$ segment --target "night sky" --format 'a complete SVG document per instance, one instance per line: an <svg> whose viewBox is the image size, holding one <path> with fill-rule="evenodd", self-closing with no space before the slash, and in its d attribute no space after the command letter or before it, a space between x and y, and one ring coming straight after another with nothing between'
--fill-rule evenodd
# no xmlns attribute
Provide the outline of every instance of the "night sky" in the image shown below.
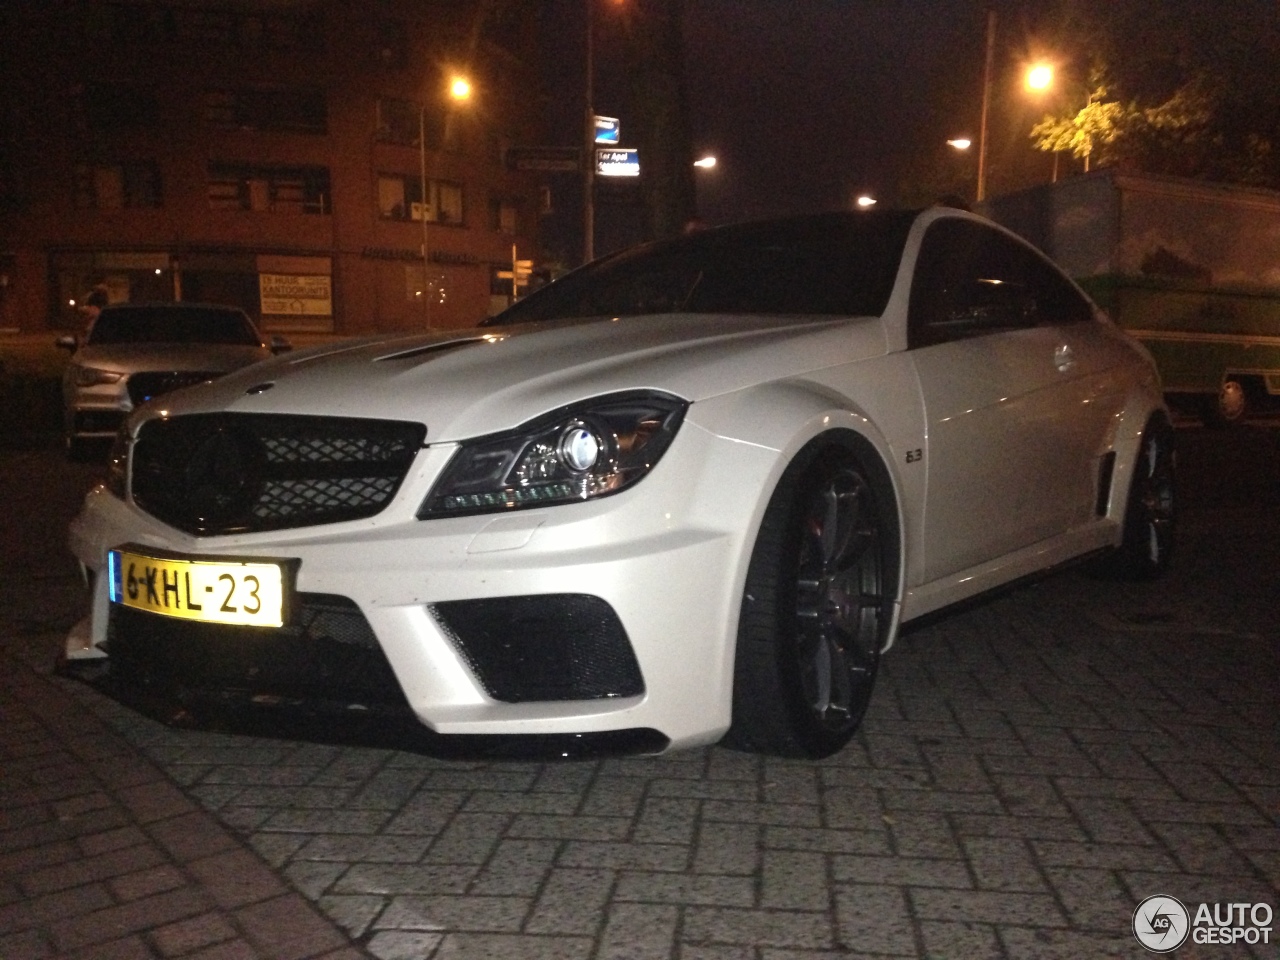
<svg viewBox="0 0 1280 960"><path fill-rule="evenodd" d="M973 197L988 6L998 7L996 59L988 137L988 193L995 194L1049 180L1052 157L1032 149L1027 134L1049 104L1033 101L1017 83L1028 61L1061 45L1071 28L1071 10L1088 0L685 0L686 65L695 152L715 154L718 167L697 173L699 218L711 224L793 213L847 208L862 191L887 204L918 204L933 184ZM580 129L583 103L584 0L542 0L551 136L555 142L573 143ZM1189 32L1195 45L1218 43L1214 30L1234 31L1238 45L1263 32L1276 40L1277 0L1105 0L1111 12L1128 14L1140 47L1149 10L1182 24L1206 18ZM597 0L595 112L621 118L624 146L627 138L627 78L609 52L629 0ZM580 187L571 176L552 180L555 211L542 225L548 252L574 262L581 251ZM625 194L597 201L597 255L642 238L642 214L626 204ZM976 144L967 156L949 148L947 138L971 136ZM1080 52L1064 68L1082 74L1085 69Z"/></svg>
<svg viewBox="0 0 1280 960"><path fill-rule="evenodd" d="M932 154L927 161L972 180L975 161L946 147L946 138L966 134L976 139L980 111L985 24L984 6L975 0L685 0L686 67L696 155L715 154L717 167L697 173L699 218L713 224L785 214L846 208L862 191L894 203L906 161L920 164L922 151ZM583 0L547 0L549 113L554 137L573 138L581 121L583 76ZM596 113L620 117L624 143L627 138L627 79L609 53L609 42L619 28L611 3L600 2L596 38ZM570 176L552 182L556 211L543 225L548 245L565 250L568 260L581 245L579 188ZM641 238L640 213L606 196L597 206L597 255ZM1015 20L1001 28L1021 36L1025 29ZM989 151L1001 148L989 135Z"/></svg>

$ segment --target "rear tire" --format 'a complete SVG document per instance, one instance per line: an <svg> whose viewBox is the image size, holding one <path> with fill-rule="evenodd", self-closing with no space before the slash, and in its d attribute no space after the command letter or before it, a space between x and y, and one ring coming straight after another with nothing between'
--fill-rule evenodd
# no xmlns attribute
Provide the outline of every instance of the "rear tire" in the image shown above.
<svg viewBox="0 0 1280 960"><path fill-rule="evenodd" d="M73 436L67 436L65 442L66 456L69 461L75 463L85 463L93 460L94 446L90 441Z"/></svg>
<svg viewBox="0 0 1280 960"><path fill-rule="evenodd" d="M1159 416L1150 421L1142 435L1128 494L1122 543L1094 566L1094 573L1109 579L1130 580L1154 579L1166 570L1171 560L1176 530L1176 462L1174 430L1166 418Z"/></svg>
<svg viewBox="0 0 1280 960"><path fill-rule="evenodd" d="M1234 377L1227 377L1222 383L1216 396L1204 396L1204 413L1202 419L1205 426L1220 429L1243 422L1248 414L1250 405L1245 382Z"/></svg>
<svg viewBox="0 0 1280 960"><path fill-rule="evenodd" d="M789 757L821 758L837 752L851 740L870 702L881 653L892 629L897 577L896 524L888 510L890 496L877 492L875 481L850 450L831 446L804 453L789 467L770 501L752 554L742 603L735 661L733 721L724 741L726 746Z"/></svg>

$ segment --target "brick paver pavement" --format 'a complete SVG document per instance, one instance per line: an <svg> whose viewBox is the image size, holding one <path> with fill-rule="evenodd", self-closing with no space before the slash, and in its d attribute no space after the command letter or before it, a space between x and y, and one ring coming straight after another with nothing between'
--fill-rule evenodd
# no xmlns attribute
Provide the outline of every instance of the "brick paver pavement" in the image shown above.
<svg viewBox="0 0 1280 960"><path fill-rule="evenodd" d="M850 748L822 763L769 760L716 748L653 758L558 764L462 763L393 750L330 746L168 729L45 670L58 634L14 594L0 644L7 653L0 732L0 959L77 949L115 923L122 956L313 956L328 948L331 931L378 958L681 958L685 960L833 960L838 957L1019 958L1146 957L1129 929L1134 908L1144 897L1166 893L1190 905L1263 902L1280 911L1280 668L1277 657L1280 553L1280 454L1262 459L1245 485L1221 491L1217 439L1196 433L1186 439L1190 509L1173 574L1154 584L1105 585L1069 571L908 632L888 656L866 725ZM1188 944L1176 954L1184 958L1280 956L1275 946ZM75 589L51 574L43 593ZM1271 451L1280 433L1261 431Z"/></svg>

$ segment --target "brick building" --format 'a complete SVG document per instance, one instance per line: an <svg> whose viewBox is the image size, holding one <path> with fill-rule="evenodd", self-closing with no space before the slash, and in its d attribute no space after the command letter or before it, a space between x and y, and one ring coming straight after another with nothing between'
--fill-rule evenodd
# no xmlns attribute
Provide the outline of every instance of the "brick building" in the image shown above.
<svg viewBox="0 0 1280 960"><path fill-rule="evenodd" d="M267 331L345 335L472 325L506 304L511 282L496 279L513 257L532 258L541 197L537 178L508 171L502 161L508 146L540 142L533 4L469 0L14 0L0 15L6 47L0 74L0 331L72 330L79 323L75 302L94 287L105 287L110 300L177 299L233 303L246 309ZM446 89L455 72L470 79L473 93L464 103L451 100Z"/></svg>

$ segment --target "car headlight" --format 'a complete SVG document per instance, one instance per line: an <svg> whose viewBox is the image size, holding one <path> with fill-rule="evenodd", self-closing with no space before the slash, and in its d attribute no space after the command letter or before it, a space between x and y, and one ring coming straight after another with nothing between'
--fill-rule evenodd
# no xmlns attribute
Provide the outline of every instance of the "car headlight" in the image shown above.
<svg viewBox="0 0 1280 960"><path fill-rule="evenodd" d="M563 408L508 432L463 442L418 512L419 519L499 511L587 500L615 493L638 481L657 463L677 433L688 403L674 396L649 392L634 392L605 396Z"/></svg>
<svg viewBox="0 0 1280 960"><path fill-rule="evenodd" d="M119 382L124 375L118 372L87 366L77 366L75 370L74 379L76 386L83 387L88 387Z"/></svg>

